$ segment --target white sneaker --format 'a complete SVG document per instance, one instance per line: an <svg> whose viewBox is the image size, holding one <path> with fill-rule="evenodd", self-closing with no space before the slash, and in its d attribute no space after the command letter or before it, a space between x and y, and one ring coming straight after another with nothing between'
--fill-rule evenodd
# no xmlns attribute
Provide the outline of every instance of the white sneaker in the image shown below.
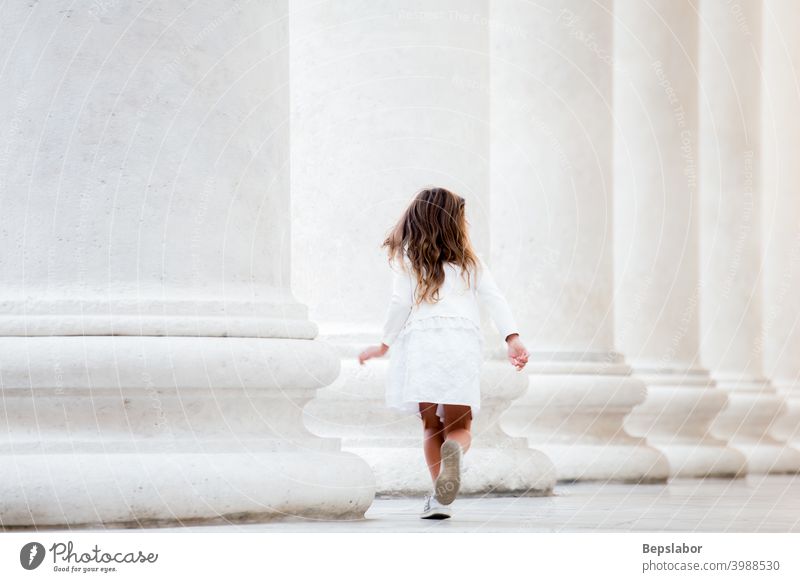
<svg viewBox="0 0 800 582"><path fill-rule="evenodd" d="M451 508L440 504L436 499L433 493L430 494L425 497L425 503L423 511L420 515L421 519L434 519L438 520L450 518L451 516Z"/></svg>
<svg viewBox="0 0 800 582"><path fill-rule="evenodd" d="M460 488L461 480L461 460L463 452L461 444L454 440L450 439L445 441L441 447L441 461L440 472L436 480L434 490L437 501L444 505L448 505L453 502L457 495Z"/></svg>

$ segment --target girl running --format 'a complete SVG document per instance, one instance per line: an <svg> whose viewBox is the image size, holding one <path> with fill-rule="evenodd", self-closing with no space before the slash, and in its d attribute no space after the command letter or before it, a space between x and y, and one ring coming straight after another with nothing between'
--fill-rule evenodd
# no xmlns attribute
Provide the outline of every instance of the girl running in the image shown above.
<svg viewBox="0 0 800 582"><path fill-rule="evenodd" d="M360 364L391 351L385 401L389 407L419 416L422 420L424 453L433 483L431 492L426 497L421 518L442 519L452 516L449 506L457 496L461 482L461 459L471 445L471 422L480 409L480 385L484 340L480 325L479 302L485 304L494 323L507 345L509 362L520 372L528 361L528 352L519 337L518 328L506 299L497 286L485 262L473 249L469 237L463 198L443 188L427 188L417 194L383 243L393 271L393 291L380 345L367 347L359 356Z"/></svg>

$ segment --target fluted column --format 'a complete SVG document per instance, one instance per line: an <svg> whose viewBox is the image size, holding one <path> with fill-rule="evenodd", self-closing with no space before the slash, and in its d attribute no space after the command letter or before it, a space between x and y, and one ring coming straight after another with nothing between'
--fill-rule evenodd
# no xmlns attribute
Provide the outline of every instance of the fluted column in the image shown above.
<svg viewBox="0 0 800 582"><path fill-rule="evenodd" d="M761 174L764 201L762 218L764 274L763 321L764 333L763 352L765 373L785 400L785 414L777 418L771 432L776 438L791 442L796 448L800 441L800 300L800 169L800 92L796 77L800 67L800 38L796 33L800 20L800 4L791 0L773 0L763 5L763 30L762 151Z"/></svg>
<svg viewBox="0 0 800 582"><path fill-rule="evenodd" d="M8 57L1 79L0 107L4 120L0 230L1 301L0 520L5 525L144 524L175 520L361 516L372 501L375 481L367 465L355 455L340 452L338 441L313 436L303 427L301 409L319 387L335 380L340 364L329 347L313 339L318 330L289 290L288 73L287 2L239 3L205 0L144 6L127 3L66 9L59 5L17 4L3 8L3 27L0 52Z"/></svg>
<svg viewBox="0 0 800 582"><path fill-rule="evenodd" d="M300 296L312 304L324 338L338 348L343 373L306 408L305 421L314 433L341 438L344 448L365 457L375 472L379 494L422 494L432 486L422 450L422 430L419 418L399 415L385 406L385 375L391 354L360 367L356 358L363 346L378 342L391 291L391 276L380 244L417 189L431 184L449 187L466 198L472 239L479 252L488 253L488 41L487 0L447 0L426 4L397 1L368 3L344 0L321 10L317 1L292 1L292 179L294 283ZM496 418L524 391L526 381L505 360L486 358L482 380L482 408L473 425L474 442L464 461L463 494L508 493L549 493L555 481L552 463L541 453L528 448L525 439L511 437L500 428ZM486 344L502 345L502 339L490 337Z"/></svg>
<svg viewBox="0 0 800 582"><path fill-rule="evenodd" d="M632 377L622 355L614 350L613 308L612 171L612 2L550 1L532 3L523 0L491 3L491 123L492 257L500 284L507 289L520 321L522 336L531 351L528 392L502 417L503 427L512 434L526 437L531 446L546 453L556 465L559 480L605 479L650 481L666 479L667 460L640 438L629 435L622 426L625 415L645 398L644 383Z"/></svg>
<svg viewBox="0 0 800 582"><path fill-rule="evenodd" d="M636 376L647 382L647 400L633 411L624 424L632 433L643 436L669 458L671 476L742 476L744 457L710 434L708 427L726 403L726 392L714 389L713 382L699 362L699 307L701 291L698 278L698 209L697 82L698 17L694 4L688 0L657 0L653 2L615 1L615 61L620 69L614 84L616 128L615 151L615 218L616 326L618 343L630 360Z"/></svg>

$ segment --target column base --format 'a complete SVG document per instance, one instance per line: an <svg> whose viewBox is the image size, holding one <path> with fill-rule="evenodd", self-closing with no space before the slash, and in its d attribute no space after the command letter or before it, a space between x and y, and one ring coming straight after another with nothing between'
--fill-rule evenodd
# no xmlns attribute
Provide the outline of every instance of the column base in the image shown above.
<svg viewBox="0 0 800 582"><path fill-rule="evenodd" d="M506 450L477 446L471 448L463 458L460 497L501 495L506 496L551 496L555 480L555 474L552 463L543 454L526 448ZM405 447L379 448L352 447L348 449L365 459L372 468L376 479L376 495L386 497L422 496L431 492L433 484L425 462L420 440Z"/></svg>
<svg viewBox="0 0 800 582"><path fill-rule="evenodd" d="M744 454L747 460L747 472L753 474L793 474L800 473L800 451L770 435L771 425L786 412L787 408L783 398L773 390L768 381L761 379L735 379L725 377L718 379L718 385L728 393L728 406L717 418L711 427L712 433L719 438L727 439L730 445Z"/></svg>
<svg viewBox="0 0 800 582"><path fill-rule="evenodd" d="M743 453L747 460L747 474L763 475L768 474L800 474L800 452L778 441L765 442L751 441L744 439L735 439L730 442L735 448Z"/></svg>
<svg viewBox="0 0 800 582"><path fill-rule="evenodd" d="M509 434L526 437L530 447L540 450L552 460L556 467L558 481L566 482L598 480L643 483L660 483L666 481L669 469L667 459L657 450L649 446L644 439L627 434L622 422L634 406L645 400L645 387L641 381L631 377L626 366L616 363L606 365L592 362L566 362L534 365L529 374L529 386L525 395L513 404L501 419L502 426Z"/></svg>
<svg viewBox="0 0 800 582"><path fill-rule="evenodd" d="M742 453L726 445L724 441L709 438L704 442L696 441L684 444L679 444L672 441L661 441L653 439L648 439L649 443L663 453L667 458L670 465L670 477L691 478L713 478L736 479L746 477L747 471L746 458Z"/></svg>
<svg viewBox="0 0 800 582"><path fill-rule="evenodd" d="M314 434L341 439L343 449L357 454L365 459L375 474L377 496L419 495L430 492L432 484L424 456L422 427L418 416L399 413L388 408L385 403L385 378L388 368L388 358L372 360L362 367L356 360L358 350L375 339L367 334L361 341L354 337L326 337L327 341L337 346L341 355L341 373L334 383L318 392L317 396L305 409L305 423ZM472 423L473 443L464 457L464 471L460 495L549 495L555 483L555 471L551 462L542 452L530 449L525 439L512 438L501 430L497 418L523 391L527 381L524 375L517 372L507 363L489 359L483 365L481 410Z"/></svg>
<svg viewBox="0 0 800 582"><path fill-rule="evenodd" d="M71 454L17 455L0 459L6 469L0 479L0 511L3 526L54 527L147 527L204 522L257 522L306 518L321 519L362 519L373 498L372 475L365 463L354 455L340 452L238 453L218 454Z"/></svg>
<svg viewBox="0 0 800 582"><path fill-rule="evenodd" d="M368 508L374 496L374 479L367 464L357 456L342 452L338 441L312 436L301 423L302 408L320 385L332 381L338 372L338 360L324 343L310 340L192 337L77 336L0 338L0 351L4 353L0 453L0 525L20 527L166 524L198 521L360 518Z"/></svg>
<svg viewBox="0 0 800 582"><path fill-rule="evenodd" d="M714 438L709 431L710 425L727 404L727 393L714 387L714 383L705 370L663 371L659 373L634 369L634 375L647 384L647 397L645 402L635 407L625 421L625 426L631 434L647 438L648 443L659 450L667 457L670 467L670 477L697 478L737 478L746 476L746 459L742 453L728 446L725 440Z"/></svg>
<svg viewBox="0 0 800 582"><path fill-rule="evenodd" d="M775 382L774 384L779 395L783 396L786 406L785 413L776 419L771 428L770 434L779 441L786 442L795 447L800 447L800 387L793 383L785 383Z"/></svg>

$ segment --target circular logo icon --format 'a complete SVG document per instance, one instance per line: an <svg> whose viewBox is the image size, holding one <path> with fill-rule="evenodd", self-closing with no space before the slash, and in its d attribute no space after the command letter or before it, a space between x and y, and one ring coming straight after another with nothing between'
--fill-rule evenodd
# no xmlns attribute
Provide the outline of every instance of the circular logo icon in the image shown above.
<svg viewBox="0 0 800 582"><path fill-rule="evenodd" d="M23 546L20 552L20 562L23 568L27 570L32 570L41 565L45 557L45 549L43 545L37 542L30 542Z"/></svg>

